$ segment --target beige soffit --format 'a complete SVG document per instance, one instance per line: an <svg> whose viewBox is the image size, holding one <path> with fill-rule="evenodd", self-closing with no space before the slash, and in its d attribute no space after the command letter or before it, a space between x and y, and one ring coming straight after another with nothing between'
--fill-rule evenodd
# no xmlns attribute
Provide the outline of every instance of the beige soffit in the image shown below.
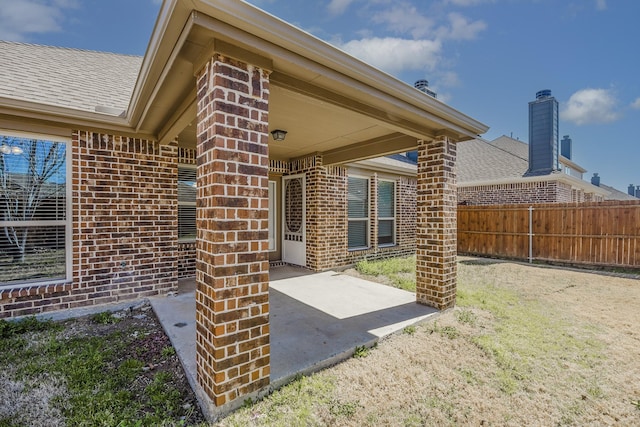
<svg viewBox="0 0 640 427"><path fill-rule="evenodd" d="M570 185L574 188L578 188L583 190L588 193L594 193L604 195L608 194L607 191L588 182L560 172L547 175L526 177L516 177L482 181L459 183L458 187L462 188L471 187L477 187L497 185L503 185L525 183L556 181L562 182Z"/></svg>
<svg viewBox="0 0 640 427"><path fill-rule="evenodd" d="M347 164L349 166L358 167L364 169L368 169L377 172L383 172L393 174L416 177L417 171L417 165L386 157L380 157L378 158L374 158Z"/></svg>
<svg viewBox="0 0 640 427"><path fill-rule="evenodd" d="M314 85L343 88L347 96L376 106L402 116L404 120L414 123L427 121L435 124L434 128L457 139L473 138L489 130L487 126L441 102L426 96L421 92L297 28L247 3L235 0L167 0L163 4L150 41L133 94L127 115L133 126L139 127L148 111L148 105L159 92L157 85L162 85L187 38L192 28L197 25L220 30L221 37L225 37L222 31L236 31L239 40L244 33L247 47L256 42L261 43L260 52L273 61L275 68L281 62L285 68L291 65L304 72L300 75L309 75Z"/></svg>

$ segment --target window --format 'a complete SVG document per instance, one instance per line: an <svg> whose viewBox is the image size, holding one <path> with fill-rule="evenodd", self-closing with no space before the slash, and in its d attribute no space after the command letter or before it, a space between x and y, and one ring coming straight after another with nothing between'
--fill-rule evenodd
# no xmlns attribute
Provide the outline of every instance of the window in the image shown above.
<svg viewBox="0 0 640 427"><path fill-rule="evenodd" d="M395 244L395 182L391 181L386 181L380 180L378 183L378 245L391 245Z"/></svg>
<svg viewBox="0 0 640 427"><path fill-rule="evenodd" d="M196 167L188 165L178 165L178 236L179 240L188 241L195 240L196 236Z"/></svg>
<svg viewBox="0 0 640 427"><path fill-rule="evenodd" d="M368 247L369 215L368 216L369 204L368 190L369 184L368 178L348 177L348 249L359 249Z"/></svg>
<svg viewBox="0 0 640 427"><path fill-rule="evenodd" d="M65 139L42 137L9 135L2 133L0 137L0 286L43 281L70 280L71 272L71 214L70 216L71 188L67 184L67 178L70 172L69 151Z"/></svg>

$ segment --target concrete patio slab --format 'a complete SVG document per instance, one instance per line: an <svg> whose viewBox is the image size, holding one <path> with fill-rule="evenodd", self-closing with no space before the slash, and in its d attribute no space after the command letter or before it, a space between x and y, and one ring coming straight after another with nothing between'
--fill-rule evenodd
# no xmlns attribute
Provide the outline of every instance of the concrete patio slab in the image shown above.
<svg viewBox="0 0 640 427"><path fill-rule="evenodd" d="M415 303L415 294L333 271L313 273L301 268L285 266L271 269L270 294L271 370L271 383L273 387L280 387L299 374L308 374L350 357L357 346L371 346L381 338L434 316L438 310ZM177 352L185 369L188 379L196 393L201 392L196 380L195 341L195 288L193 279L181 281L178 295L150 299L153 308Z"/></svg>

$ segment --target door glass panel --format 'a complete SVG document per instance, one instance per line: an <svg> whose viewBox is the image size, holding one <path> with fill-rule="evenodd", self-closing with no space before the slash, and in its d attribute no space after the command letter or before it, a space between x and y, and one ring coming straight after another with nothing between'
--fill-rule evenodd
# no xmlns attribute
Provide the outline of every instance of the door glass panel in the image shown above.
<svg viewBox="0 0 640 427"><path fill-rule="evenodd" d="M299 233L301 232L303 217L303 202L302 198L303 194L301 179L292 179L287 181L285 196L285 223L288 233Z"/></svg>

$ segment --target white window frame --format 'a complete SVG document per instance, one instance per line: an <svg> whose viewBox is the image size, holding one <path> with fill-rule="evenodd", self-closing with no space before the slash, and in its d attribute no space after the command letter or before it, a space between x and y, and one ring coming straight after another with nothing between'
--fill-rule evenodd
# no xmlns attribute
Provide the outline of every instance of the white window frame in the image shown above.
<svg viewBox="0 0 640 427"><path fill-rule="evenodd" d="M196 199L192 202L182 202L178 199L178 221L180 221L179 210L179 206L192 206L196 209ZM192 170L197 171L197 166L195 165L183 163L179 163L178 166L179 169L188 169ZM196 236L192 237L180 237L179 235L178 240L181 243L188 243L196 241ZM194 225L195 229L197 233L197 221ZM196 221L196 214L194 214L194 221ZM179 178L176 182L179 183ZM196 180L197 178L197 172L196 174Z"/></svg>
<svg viewBox="0 0 640 427"><path fill-rule="evenodd" d="M53 135L18 131L0 128L0 136L5 136L65 143L65 160L66 164L65 171L65 220L6 221L0 220L0 230L6 226L18 225L27 227L50 226L65 226L65 278L61 279L49 279L45 278L41 279L20 281L5 283L0 282L0 289L15 288L30 286L47 285L71 282L73 277L73 232L72 228L73 214L73 205L72 201L73 195L72 164L72 143L71 138Z"/></svg>
<svg viewBox="0 0 640 427"><path fill-rule="evenodd" d="M347 199L349 192L349 187L348 182L349 178L362 179L366 181L367 197L367 203L366 210L367 216L362 218L350 218L348 212L348 199L347 202L347 223L348 227L351 222L365 222L365 246L348 247L349 251L365 250L370 248L370 242L371 226L370 222L371 212L371 177L357 174L349 174L347 178ZM347 231L347 247L348 245L348 229Z"/></svg>
<svg viewBox="0 0 640 427"><path fill-rule="evenodd" d="M396 236L397 214L397 188L396 181L391 179L379 179L377 184L378 188L376 188L377 194L377 198L378 210L376 213L378 224L378 229L376 238L378 247L389 247L397 245ZM393 185L393 209L394 217L379 217L379 207L380 201L379 194L379 187L381 182L391 182ZM380 226L379 228L380 221L393 221L392 232L392 242L390 243L379 244L380 232Z"/></svg>
<svg viewBox="0 0 640 427"><path fill-rule="evenodd" d="M276 210L277 202L277 182L270 180L268 182L268 232L269 252L273 252L277 250L277 214Z"/></svg>

